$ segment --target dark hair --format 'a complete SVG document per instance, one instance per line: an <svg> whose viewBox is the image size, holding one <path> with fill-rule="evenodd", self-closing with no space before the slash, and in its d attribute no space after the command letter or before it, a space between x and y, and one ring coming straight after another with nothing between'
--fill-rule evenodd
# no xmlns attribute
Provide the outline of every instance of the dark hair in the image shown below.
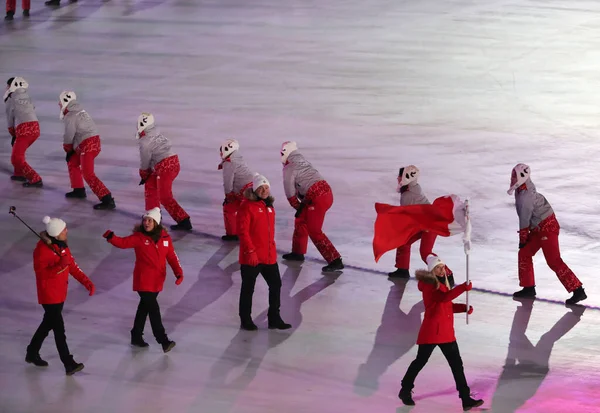
<svg viewBox="0 0 600 413"><path fill-rule="evenodd" d="M7 80L7 85L10 86L15 78L16 77L12 77Z"/></svg>
<svg viewBox="0 0 600 413"><path fill-rule="evenodd" d="M153 230L149 232L144 229L143 223L141 223L134 226L133 232L139 232L145 235L149 235L156 244L160 239L162 235L162 232L167 230L160 224L156 224Z"/></svg>

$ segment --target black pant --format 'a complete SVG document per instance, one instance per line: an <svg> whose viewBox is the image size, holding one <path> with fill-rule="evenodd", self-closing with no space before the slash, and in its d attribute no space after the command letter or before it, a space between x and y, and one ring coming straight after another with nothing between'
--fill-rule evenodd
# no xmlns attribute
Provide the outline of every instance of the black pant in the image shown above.
<svg viewBox="0 0 600 413"><path fill-rule="evenodd" d="M414 386L414 382L418 374L426 364L436 346L439 346L442 352L447 360L452 372L460 398L470 397L470 390L467 384L462 361L457 343L455 340L454 342L439 344L429 344L419 345L416 359L410 365L402 381L402 389L411 390Z"/></svg>
<svg viewBox="0 0 600 413"><path fill-rule="evenodd" d="M252 305L252 301L256 280L259 274L263 276L269 288L269 300L268 319L274 321L280 317L280 301L281 279L278 264L260 264L257 266L241 265L241 270L242 284L240 293L239 308L239 315L242 320L251 320Z"/></svg>
<svg viewBox="0 0 600 413"><path fill-rule="evenodd" d="M62 311L64 303L57 304L42 304L45 312L43 319L40 325L33 336L27 350L27 355L38 355L43 343L50 331L53 331L56 345L60 358L64 365L68 366L74 363L73 358L69 351L68 345L67 345Z"/></svg>
<svg viewBox="0 0 600 413"><path fill-rule="evenodd" d="M159 344L167 342L168 340L162 321L159 305L157 301L158 292L138 292L140 300L135 317L133 329L131 330L132 336L141 337L143 333L147 317L149 316L153 334Z"/></svg>

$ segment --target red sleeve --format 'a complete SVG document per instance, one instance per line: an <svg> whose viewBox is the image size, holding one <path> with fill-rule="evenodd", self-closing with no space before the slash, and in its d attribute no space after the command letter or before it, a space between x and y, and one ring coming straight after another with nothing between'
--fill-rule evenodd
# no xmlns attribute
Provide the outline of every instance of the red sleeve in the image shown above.
<svg viewBox="0 0 600 413"><path fill-rule="evenodd" d="M433 292L432 296L434 301L441 302L447 302L451 301L459 296L466 291L466 284L462 284L458 286L447 292L443 292L438 289Z"/></svg>
<svg viewBox="0 0 600 413"><path fill-rule="evenodd" d="M250 226L252 219L252 215L249 206L248 202L243 202L238 212L237 219L237 225L238 235L240 242L240 251L244 254L248 254L256 251L254 247L250 233Z"/></svg>
<svg viewBox="0 0 600 413"><path fill-rule="evenodd" d="M73 150L73 144L63 144L63 148L66 153L72 152Z"/></svg>
<svg viewBox="0 0 600 413"><path fill-rule="evenodd" d="M297 197L298 196L293 196L287 199L290 204L294 209L298 209L300 205L300 203Z"/></svg>
<svg viewBox="0 0 600 413"><path fill-rule="evenodd" d="M453 303L453 313L463 313L467 312L467 308L466 304L457 304Z"/></svg>
<svg viewBox="0 0 600 413"><path fill-rule="evenodd" d="M80 268L77 263L73 260L70 266L69 267L69 271L72 276L81 284L85 286L89 285L91 282L90 280L84 273Z"/></svg>
<svg viewBox="0 0 600 413"><path fill-rule="evenodd" d="M16 135L15 128L11 127L8 128L9 134L12 136L10 137L15 137Z"/></svg>
<svg viewBox="0 0 600 413"><path fill-rule="evenodd" d="M140 242L141 238L135 233L131 235L126 237L119 237L114 235L107 241L116 247L123 249L134 248L138 246Z"/></svg>
<svg viewBox="0 0 600 413"><path fill-rule="evenodd" d="M168 237L169 247L168 253L166 258L168 263L172 269L175 276L178 277L183 275L183 270L180 264L179 259L175 251L173 243L171 237Z"/></svg>

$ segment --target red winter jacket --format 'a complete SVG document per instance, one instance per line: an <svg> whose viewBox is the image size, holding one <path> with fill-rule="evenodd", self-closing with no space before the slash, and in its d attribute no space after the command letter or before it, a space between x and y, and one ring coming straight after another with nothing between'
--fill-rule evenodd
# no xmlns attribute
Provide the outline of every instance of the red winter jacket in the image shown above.
<svg viewBox="0 0 600 413"><path fill-rule="evenodd" d="M133 290L145 292L158 292L162 291L166 276L166 263L168 262L173 271L174 275L178 278L183 275L183 271L174 249L171 237L164 229L159 240L156 244L150 236L143 233L136 229L132 235L123 238L114 235L107 241L114 246L123 249L134 248L136 259L133 276Z"/></svg>
<svg viewBox="0 0 600 413"><path fill-rule="evenodd" d="M248 188L244 193L244 197L237 214L237 226L240 243L239 262L242 265L252 265L248 257L255 252L258 258L259 264L275 264L277 260L276 246L274 237L275 233L275 211L272 204L274 199L270 196L266 201L258 199L252 190L252 188Z"/></svg>
<svg viewBox="0 0 600 413"><path fill-rule="evenodd" d="M466 304L453 304L451 301L466 291L466 284L462 284L449 291L446 285L438 282L437 278L430 272L423 270L419 270L415 272L418 283L418 289L422 292L425 309L424 317L417 340L417 345L426 344L440 344L456 341L454 329L454 313L461 312L466 312Z"/></svg>
<svg viewBox="0 0 600 413"><path fill-rule="evenodd" d="M33 263L36 276L36 280L38 299L39 304L57 304L65 302L67 295L69 274L89 290L92 283L75 262L69 248L62 249L57 245L52 243L47 233L45 231L40 234L43 239L38 242L33 253ZM54 251L58 252L63 256L69 257L65 261L70 262L66 265L61 263L61 259Z"/></svg>

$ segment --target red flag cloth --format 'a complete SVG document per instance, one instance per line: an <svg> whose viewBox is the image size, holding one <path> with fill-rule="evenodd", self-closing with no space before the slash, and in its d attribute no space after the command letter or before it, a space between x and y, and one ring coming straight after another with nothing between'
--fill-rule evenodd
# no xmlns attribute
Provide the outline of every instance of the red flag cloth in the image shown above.
<svg viewBox="0 0 600 413"><path fill-rule="evenodd" d="M446 237L464 232L466 227L466 215L465 206L458 196L453 195L436 198L431 206L427 204L403 206L395 206L379 203L375 204L377 216L374 227L373 250L376 263L383 254L404 245L414 236L423 231L429 231Z"/></svg>

